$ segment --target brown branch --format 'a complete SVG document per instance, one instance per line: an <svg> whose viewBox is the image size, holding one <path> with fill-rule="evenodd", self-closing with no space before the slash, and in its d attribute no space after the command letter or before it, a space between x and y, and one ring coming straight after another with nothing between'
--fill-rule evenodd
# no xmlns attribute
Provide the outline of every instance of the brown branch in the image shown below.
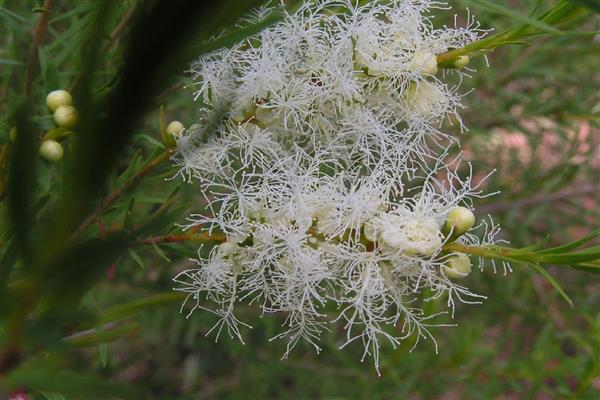
<svg viewBox="0 0 600 400"><path fill-rule="evenodd" d="M173 243L190 241L201 242L213 241L222 242L226 242L226 237L223 233L211 234L207 232L200 233L190 232L186 232L188 233L171 235L155 236L142 239L135 242L136 245L149 245L163 243Z"/></svg>
<svg viewBox="0 0 600 400"><path fill-rule="evenodd" d="M105 210L117 200L119 199L124 192L148 174L163 162L169 159L171 152L167 150L159 156L147 164L136 174L127 179L122 185L117 188L106 197L104 199L95 211L83 221L74 233L72 237L77 237L84 231L97 219L103 214Z"/></svg>
<svg viewBox="0 0 600 400"><path fill-rule="evenodd" d="M102 55L108 52L110 49L117 41L120 37L127 26L129 24L135 13L135 8L131 8L131 9L127 11L118 24L114 29L110 35L108 41L101 51Z"/></svg>
<svg viewBox="0 0 600 400"><path fill-rule="evenodd" d="M525 208L544 203L549 203L586 195L600 194L600 186L596 185L586 185L576 189L570 189L548 194L542 193L526 198L513 201L494 203L478 207L478 212L483 213L492 213L516 209Z"/></svg>
<svg viewBox="0 0 600 400"><path fill-rule="evenodd" d="M32 46L31 47L25 74L25 83L24 87L25 95L29 96L32 90L33 80L36 74L38 65L38 49L43 41L48 25L50 11L53 6L54 0L45 0L43 6L43 10L35 28Z"/></svg>

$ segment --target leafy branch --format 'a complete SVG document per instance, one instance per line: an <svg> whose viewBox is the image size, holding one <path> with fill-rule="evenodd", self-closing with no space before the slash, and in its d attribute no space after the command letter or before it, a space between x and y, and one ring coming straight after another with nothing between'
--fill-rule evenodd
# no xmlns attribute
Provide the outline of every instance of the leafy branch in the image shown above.
<svg viewBox="0 0 600 400"><path fill-rule="evenodd" d="M558 36L572 34L582 34L591 35L597 32L569 32L558 29L588 14L589 10L569 0L561 0L557 5L536 18L529 17L495 3L485 0L471 0L471 2L483 8L506 15L517 21L522 22L521 25L497 34L481 39L461 48L451 50L437 56L438 66L442 68L456 68L457 61L462 55L470 57L484 55L503 45L522 44L527 44L524 39L543 33L544 34Z"/></svg>
<svg viewBox="0 0 600 400"><path fill-rule="evenodd" d="M531 268L543 276L572 307L573 302L558 283L542 266L547 265L556 265L593 273L600 273L600 245L595 245L582 249L578 249L600 236L600 228L582 238L563 245L549 248L543 248L544 243L517 249L501 246L467 246L457 243L448 243L443 247L447 251L464 253L491 260L514 264L524 265Z"/></svg>

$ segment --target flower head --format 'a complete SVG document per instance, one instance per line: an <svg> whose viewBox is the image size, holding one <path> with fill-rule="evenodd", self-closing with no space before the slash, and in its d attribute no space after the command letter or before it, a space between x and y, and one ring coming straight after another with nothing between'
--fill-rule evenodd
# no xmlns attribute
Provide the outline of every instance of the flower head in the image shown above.
<svg viewBox="0 0 600 400"><path fill-rule="evenodd" d="M450 302L478 296L448 279L454 271L464 270L444 247L448 238L443 228L459 205L481 194L469 179L463 180L444 163L445 146L429 147L428 136L447 137L438 130L442 121L459 110L460 98L452 87L435 77L438 69L436 55L473 41L481 34L476 28L434 28L425 13L438 3L427 1L400 0L356 6L350 1L321 0L306 3L283 21L232 48L205 55L191 67L197 83L196 99L202 103L200 122L178 135L175 161L186 181L197 180L204 190L207 205L190 219L189 224L225 234L226 242L213 249L209 258L198 260L198 267L181 273L175 279L196 308L210 309L221 317L217 332L226 327L231 335L240 337L239 322L232 312L238 300L259 305L263 313L286 312L285 330L275 337L288 339L288 352L302 338L319 350L318 339L328 322L343 321L348 344L359 338L378 366L380 342L387 339L394 347L405 337L431 338L425 321L432 317L410 305L426 287L436 297L448 294ZM480 244L477 236L467 233L458 239L464 244ZM215 304L211 309L201 298L203 294ZM332 303L339 307L335 316L327 306ZM253 18L263 16L269 11L262 9ZM401 324L401 333L391 327Z"/></svg>

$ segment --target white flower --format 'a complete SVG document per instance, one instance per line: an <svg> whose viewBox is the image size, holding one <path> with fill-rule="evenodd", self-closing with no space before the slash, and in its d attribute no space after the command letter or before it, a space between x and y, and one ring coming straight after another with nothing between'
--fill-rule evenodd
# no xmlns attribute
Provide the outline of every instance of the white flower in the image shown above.
<svg viewBox="0 0 600 400"><path fill-rule="evenodd" d="M285 312L284 330L275 338L288 338L287 354L300 339L310 342L319 352L318 340L328 322L342 321L348 343L360 339L377 366L382 340L395 346L406 337L430 338L428 316L411 304L426 288L435 297L447 295L450 303L478 296L448 280L454 264L442 250L446 239L440 230L453 210L480 195L479 189L445 165L445 134L438 130L441 122L460 109L460 97L435 75L437 71L436 55L476 40L481 32L470 27L433 29L426 12L438 4L427 0L395 0L358 6L349 0L319 0L304 3L297 12L238 45L203 56L191 68L197 87L195 98L201 103L199 122L178 135L174 161L184 179L198 181L204 197L198 212L190 217L188 225L223 234L227 242L213 248L209 259L198 259L198 268L182 272L175 279L193 307L208 309L220 317L216 332L226 327L231 335L241 338L240 321L233 315L236 302L256 304L263 314ZM457 239L464 244L491 243L497 230L493 225L484 240L468 232ZM340 308L337 316L325 312L325 305L334 303ZM248 20L264 19L269 11L264 7ZM202 294L216 306L210 307L201 300ZM432 135L438 147L427 146Z"/></svg>
<svg viewBox="0 0 600 400"><path fill-rule="evenodd" d="M435 54L425 51L416 51L409 67L411 71L421 73L425 75L434 75L438 72L437 61Z"/></svg>
<svg viewBox="0 0 600 400"><path fill-rule="evenodd" d="M430 256L434 254L441 248L442 242L441 232L437 223L430 218L417 218L408 220L398 215L390 214L386 214L378 218L381 229L380 239L385 248L392 250L399 250L403 253L409 256L416 254L426 256Z"/></svg>
<svg viewBox="0 0 600 400"><path fill-rule="evenodd" d="M439 86L427 81L422 81L411 85L406 93L406 99L409 109L414 112L416 118L421 118L427 121L442 119L446 113L450 111L451 103L451 99Z"/></svg>

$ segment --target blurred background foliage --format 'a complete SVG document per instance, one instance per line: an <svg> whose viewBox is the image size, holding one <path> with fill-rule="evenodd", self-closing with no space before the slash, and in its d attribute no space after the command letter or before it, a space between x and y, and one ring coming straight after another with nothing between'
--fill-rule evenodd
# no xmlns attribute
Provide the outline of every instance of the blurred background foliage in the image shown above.
<svg viewBox="0 0 600 400"><path fill-rule="evenodd" d="M256 310L240 307L240 317L255 327L245 332L246 345L224 337L217 343L203 336L216 321L215 316L197 311L189 320L178 312L182 296L171 292L173 275L193 264L188 258L196 257L198 242L176 240L187 215L194 211L201 187L172 178L176 170L167 162L161 138L161 104L164 108L163 121L181 120L187 127L195 122L197 106L192 99L193 84L183 72L194 57L209 49L204 40L227 28L229 33L218 40L223 46L256 31L231 28L238 17L262 2L229 0L211 3L188 1L0 0L0 350L0 397L54 400L84 398L312 398L509 399L600 398L600 276L552 266L548 268L576 305L571 309L543 278L518 265L510 275L488 268L469 277L469 286L488 298L482 305L458 305L453 328L434 328L440 351L437 355L431 342L423 342L412 353L410 340L398 349L384 348L381 356L382 377L378 377L369 362L360 363L360 345L339 352L341 326L324 336L322 353L318 356L308 347L299 346L288 360L280 360L286 344L270 340L284 318L258 318ZM558 27L560 31L536 31L519 44L505 45L471 61L472 78L462 80L466 109L461 113L469 131L461 133L455 125L446 128L460 137L464 156L481 177L494 168L498 171L484 183L488 192L502 192L476 204L480 219L491 213L503 228L502 237L518 248L546 239L554 246L583 236L599 226L600 162L600 67L599 5L597 1L472 0L451 2L453 9L436 12L435 25L467 22L466 6L485 29L502 32L532 21L558 4L578 5L577 17ZM46 93L57 88L70 89L82 119L73 136L62 141L65 151L62 161L51 164L37 155L40 140L54 125L45 104ZM444 302L425 305L431 313L444 308ZM17 125L18 137L11 143L10 130ZM276 22L278 14L262 25Z"/></svg>

